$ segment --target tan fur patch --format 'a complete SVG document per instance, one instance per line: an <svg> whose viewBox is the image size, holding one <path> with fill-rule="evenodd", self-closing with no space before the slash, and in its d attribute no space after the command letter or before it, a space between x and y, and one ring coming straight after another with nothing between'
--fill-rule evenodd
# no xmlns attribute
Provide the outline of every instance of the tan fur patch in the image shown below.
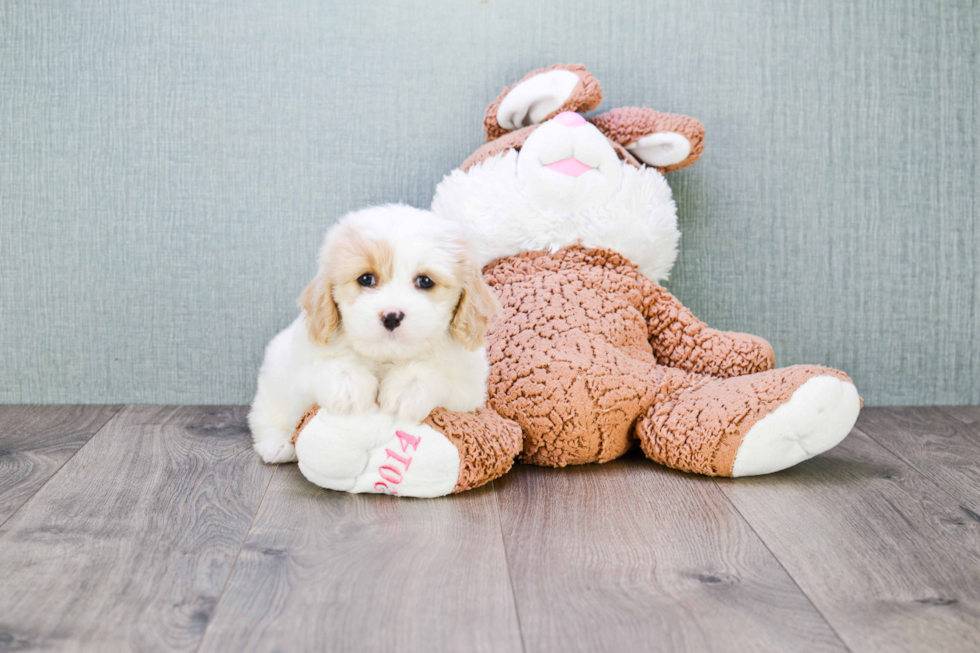
<svg viewBox="0 0 980 653"><path fill-rule="evenodd" d="M374 274L379 285L389 281L393 274L394 252L389 242L367 238L351 226L344 226L334 238L321 263L321 267L317 275L300 296L300 305L307 314L307 326L311 339L322 345L326 344L340 327L342 319L334 296L349 297L364 290L355 280L365 273Z"/></svg>
<svg viewBox="0 0 980 653"><path fill-rule="evenodd" d="M330 279L338 285L353 282L362 275L369 273L375 275L379 286L391 280L393 274L394 252L391 244L386 241L368 238L352 227L347 227L335 238L332 249L327 254L326 264Z"/></svg>
<svg viewBox="0 0 980 653"><path fill-rule="evenodd" d="M324 345L330 340L339 328L341 321L340 313L333 296L333 286L328 281L324 270L321 270L300 296L299 305L305 312L307 316L306 323L308 332L311 339L319 344Z"/></svg>
<svg viewBox="0 0 980 653"><path fill-rule="evenodd" d="M487 330L501 307L497 296L484 279L476 261L475 253L466 241L460 241L460 255L456 262L456 275L461 288L460 296L450 326L450 331L454 338L466 348L472 351L485 345Z"/></svg>

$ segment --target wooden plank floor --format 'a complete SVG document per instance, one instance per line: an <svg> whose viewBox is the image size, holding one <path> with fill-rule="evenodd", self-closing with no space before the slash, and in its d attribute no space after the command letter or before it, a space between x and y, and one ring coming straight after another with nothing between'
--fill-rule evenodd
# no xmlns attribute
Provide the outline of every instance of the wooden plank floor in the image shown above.
<svg viewBox="0 0 980 653"><path fill-rule="evenodd" d="M489 487L454 497L423 501L334 493L308 485L293 465L264 466L251 454L244 407L84 406L0 406L0 650L117 651L803 651L979 651L980 647L980 408L865 408L851 437L832 451L777 475L738 480L697 477L666 470L633 453L610 464L557 470L521 466Z"/></svg>

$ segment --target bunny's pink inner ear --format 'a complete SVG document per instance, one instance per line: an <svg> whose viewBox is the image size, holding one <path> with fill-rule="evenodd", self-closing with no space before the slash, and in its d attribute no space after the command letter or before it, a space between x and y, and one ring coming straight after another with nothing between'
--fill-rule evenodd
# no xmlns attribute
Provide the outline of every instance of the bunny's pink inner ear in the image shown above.
<svg viewBox="0 0 980 653"><path fill-rule="evenodd" d="M597 80L581 64L558 64L530 73L518 83L504 90L488 108L484 123L488 141L492 141L509 132L539 124L564 111L583 112L594 109L601 102L602 90Z"/></svg>
<svg viewBox="0 0 980 653"><path fill-rule="evenodd" d="M591 120L611 141L620 145L645 164L665 172L670 172L690 165L697 161L704 149L704 127L699 121L683 115L663 113L646 108L625 107L615 109L597 116Z"/></svg>

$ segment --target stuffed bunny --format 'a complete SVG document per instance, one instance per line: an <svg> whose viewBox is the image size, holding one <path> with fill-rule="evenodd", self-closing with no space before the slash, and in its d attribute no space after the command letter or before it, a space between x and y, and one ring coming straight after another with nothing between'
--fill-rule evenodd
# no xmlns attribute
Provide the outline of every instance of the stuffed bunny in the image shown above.
<svg viewBox="0 0 980 653"><path fill-rule="evenodd" d="M503 310L488 333L489 379L487 408L467 415L437 409L418 427L398 427L399 432L453 446L459 469L421 493L407 490L413 468L388 460L399 475L358 486L402 495L431 496L477 487L508 471L515 455L524 463L552 466L605 462L623 455L637 440L649 459L679 470L717 476L759 475L789 467L838 445L855 423L861 402L852 380L843 372L815 365L775 369L772 347L755 335L718 331L705 325L660 285L674 264L679 236L675 205L664 174L693 164L703 151L703 126L691 118L640 108L618 108L586 120L581 114L599 106L602 88L583 65L557 65L533 72L505 91L489 106L484 123L488 141L437 186L432 212L468 225L482 249L485 279L498 294ZM314 406L297 429L300 466L329 458L329 423L312 426L318 412Z"/></svg>

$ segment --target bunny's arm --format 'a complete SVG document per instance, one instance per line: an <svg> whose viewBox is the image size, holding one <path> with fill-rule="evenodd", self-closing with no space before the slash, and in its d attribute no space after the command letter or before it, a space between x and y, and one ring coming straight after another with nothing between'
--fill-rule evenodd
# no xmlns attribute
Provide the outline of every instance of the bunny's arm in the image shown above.
<svg viewBox="0 0 980 653"><path fill-rule="evenodd" d="M720 331L709 327L699 320L672 295L656 283L645 277L639 276L642 299L642 311L647 323L648 337L659 364L701 374L724 378L756 373L772 369L774 365L774 354L771 346L762 338L749 334Z"/></svg>

